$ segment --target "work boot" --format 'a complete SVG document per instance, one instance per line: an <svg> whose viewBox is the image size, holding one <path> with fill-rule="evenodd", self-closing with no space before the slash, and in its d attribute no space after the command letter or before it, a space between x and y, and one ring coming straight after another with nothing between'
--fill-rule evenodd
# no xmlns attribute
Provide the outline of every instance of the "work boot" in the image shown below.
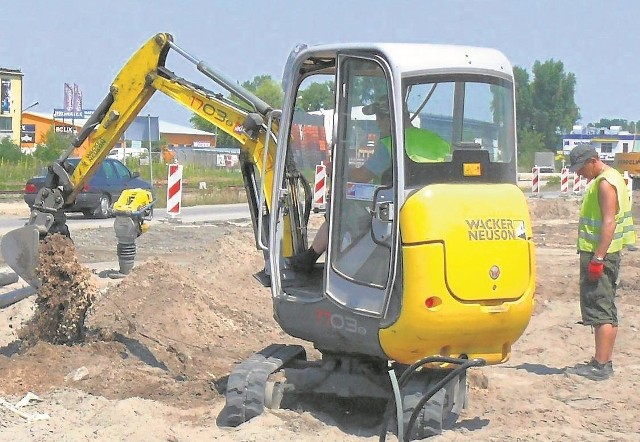
<svg viewBox="0 0 640 442"><path fill-rule="evenodd" d="M565 370L565 374L573 374L581 376L591 380L598 381L605 380L613 376L614 372L611 361L604 364L601 364L593 358L587 363L580 363L575 365L574 367L570 367Z"/></svg>
<svg viewBox="0 0 640 442"><path fill-rule="evenodd" d="M290 265L295 271L305 273L310 273L313 269L317 260L321 255L321 253L318 253L311 247L308 249L291 257L289 260Z"/></svg>

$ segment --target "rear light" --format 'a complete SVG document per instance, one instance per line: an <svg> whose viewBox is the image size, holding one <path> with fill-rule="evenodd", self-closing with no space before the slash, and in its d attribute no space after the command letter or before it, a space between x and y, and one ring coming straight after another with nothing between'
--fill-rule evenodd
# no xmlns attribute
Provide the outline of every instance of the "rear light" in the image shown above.
<svg viewBox="0 0 640 442"><path fill-rule="evenodd" d="M25 186L24 191L25 194L32 194L37 193L37 188L35 184L31 183L27 183Z"/></svg>
<svg viewBox="0 0 640 442"><path fill-rule="evenodd" d="M425 300L425 307L428 309L433 309L437 307L441 304L442 304L442 300L437 296L433 296L428 298Z"/></svg>
<svg viewBox="0 0 640 442"><path fill-rule="evenodd" d="M84 184L81 190L81 192L89 192L90 188L89 184Z"/></svg>

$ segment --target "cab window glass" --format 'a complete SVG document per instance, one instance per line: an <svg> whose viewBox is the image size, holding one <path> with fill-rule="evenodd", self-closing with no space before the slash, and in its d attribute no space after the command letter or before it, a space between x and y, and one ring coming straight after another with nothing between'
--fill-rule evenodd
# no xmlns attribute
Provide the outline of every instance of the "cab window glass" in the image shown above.
<svg viewBox="0 0 640 442"><path fill-rule="evenodd" d="M335 199L332 203L333 216L332 239L333 269L343 277L361 284L384 288L388 280L390 251L387 245L375 240L376 236L372 231L374 199L381 197L383 191L388 199L393 197L393 162L395 143L392 134L393 127L388 82L383 67L375 60L354 58L344 61L341 72L345 83L343 100L339 108L340 128L335 152L339 156L336 189L333 193ZM377 292L377 298L370 301L376 304L382 300Z"/></svg>
<svg viewBox="0 0 640 442"><path fill-rule="evenodd" d="M410 118L406 124L432 131L455 147L476 147L488 150L492 161L497 162L508 162L512 158L514 147L508 136L513 124L513 109L511 103L511 89L509 83L494 80L495 82L468 81L464 77L454 78L439 78L435 81L428 77L421 80L417 79L407 86L405 93L407 110Z"/></svg>
<svg viewBox="0 0 640 442"><path fill-rule="evenodd" d="M289 135L289 153L298 170L302 173L308 183L314 184L317 166L323 165L328 168L331 160L332 126L335 98L335 76L325 74L312 74L303 80L297 90L292 123ZM327 186L331 185L327 177Z"/></svg>
<svg viewBox="0 0 640 442"><path fill-rule="evenodd" d="M513 86L511 82L500 78L474 75L455 74L451 75L434 75L411 78L404 81L403 90L405 119L404 120L405 175L408 185L424 185L434 182L457 181L460 177L451 174L449 165L456 155L456 151L476 151L475 158L485 157L495 176L502 176L499 172L515 169L515 142L514 111L512 102Z"/></svg>

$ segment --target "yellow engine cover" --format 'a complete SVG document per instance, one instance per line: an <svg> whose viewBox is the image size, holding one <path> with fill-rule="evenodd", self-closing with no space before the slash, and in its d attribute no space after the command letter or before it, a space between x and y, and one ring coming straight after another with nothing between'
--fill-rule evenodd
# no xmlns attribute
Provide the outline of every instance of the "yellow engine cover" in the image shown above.
<svg viewBox="0 0 640 442"><path fill-rule="evenodd" d="M393 325L380 331L380 343L390 359L405 363L410 363L429 355L482 357L490 364L507 361L511 346L525 330L532 314L535 284L535 259L530 218L525 197L516 186L509 184L439 184L426 187L409 197L400 213L400 226L402 238L403 284L403 302L399 317Z"/></svg>
<svg viewBox="0 0 640 442"><path fill-rule="evenodd" d="M125 189L113 206L113 212L126 214L127 213L135 212L149 205L153 200L152 194L149 190L138 188L133 189Z"/></svg>

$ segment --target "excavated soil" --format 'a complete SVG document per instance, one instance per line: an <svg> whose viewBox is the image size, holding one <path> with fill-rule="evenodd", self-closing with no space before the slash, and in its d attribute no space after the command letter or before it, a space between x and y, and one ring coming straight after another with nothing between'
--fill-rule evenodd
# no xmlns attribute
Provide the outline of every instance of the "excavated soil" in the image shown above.
<svg viewBox="0 0 640 442"><path fill-rule="evenodd" d="M85 320L87 311L92 304L98 291L90 270L78 261L73 242L68 238L59 234L53 234L44 239L40 248L39 262L36 271L36 275L42 283L38 290L36 298L36 309L33 317L22 329L20 335L21 340L27 345L33 345L41 340L55 344L63 344L70 345L84 341L85 335Z"/></svg>
<svg viewBox="0 0 640 442"><path fill-rule="evenodd" d="M204 441L334 441L378 440L380 416L365 406L326 398L280 410L270 410L233 430L217 426L216 418L223 405L226 378L236 363L272 343L300 343L315 357L312 347L284 334L274 320L270 293L252 275L263 268L262 254L256 250L249 222L184 225L153 223L151 230L140 237L134 270L121 281L101 277L106 262L115 262L116 241L112 229L71 231L76 250L59 238L51 244L48 280L57 281L34 297L0 311L0 396L13 405L30 391L42 399L20 409L30 415L30 420L0 406L0 440L29 441L63 440ZM529 199L530 203L536 247L537 301L535 312L527 331L513 347L512 359L504 365L480 368L471 373L470 405L454 427L431 441L483 440L492 441L533 440L571 440L580 441L639 440L640 426L635 415L640 403L635 392L640 382L639 343L636 327L639 321L640 252L626 252L618 291L621 322L615 357L615 379L600 383L563 375L563 368L591 357L593 337L588 328L578 325L576 233L579 204L578 199ZM57 316L38 319L42 305L48 305ZM77 320L90 303L83 325ZM18 345L20 335L33 345ZM312 224L317 227L323 218L317 215ZM70 284L70 280L83 281L84 286ZM54 274L51 269L64 269L65 273ZM62 312L73 312L67 320ZM44 413L48 419L35 420Z"/></svg>

